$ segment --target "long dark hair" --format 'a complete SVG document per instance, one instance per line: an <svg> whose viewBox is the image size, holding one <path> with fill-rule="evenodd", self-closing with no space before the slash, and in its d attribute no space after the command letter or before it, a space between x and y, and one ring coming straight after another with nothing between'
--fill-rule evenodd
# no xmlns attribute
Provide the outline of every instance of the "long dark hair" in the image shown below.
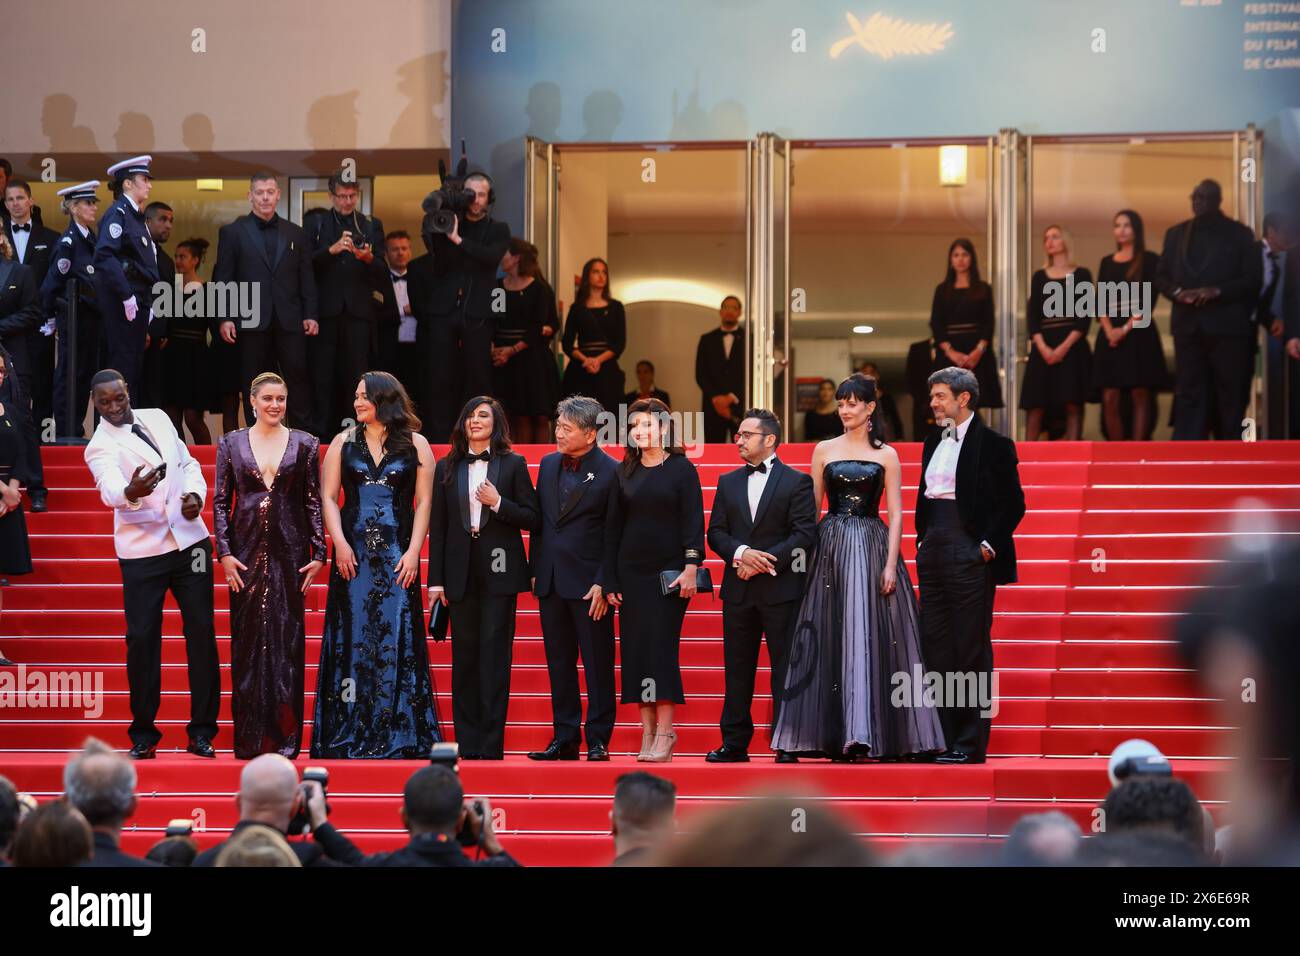
<svg viewBox="0 0 1300 956"><path fill-rule="evenodd" d="M981 277L978 264L978 257L972 241L964 237L960 237L953 240L948 249L946 257L946 272L943 284L946 293L952 293L955 289L956 272L951 262L952 252L959 247L969 254L971 261L969 272L970 290L970 298L975 299L981 298L987 293L988 287Z"/></svg>
<svg viewBox="0 0 1300 956"><path fill-rule="evenodd" d="M636 400L628 409L627 418L629 426L628 433L625 437L625 450L621 467L623 478L629 477L641 461L642 449L634 444L631 438L631 420L633 416L645 412L658 419L660 424L661 446L668 455L685 455L685 449L679 442L675 424L668 406L656 397Z"/></svg>
<svg viewBox="0 0 1300 956"><path fill-rule="evenodd" d="M468 439L466 433L466 425L473 412L481 405L485 404L490 407L493 418L493 428L489 443L489 453L493 456L502 456L510 453L512 449L506 412L498 401L490 396L472 397L466 404L459 415L450 437L450 450L445 459L447 464L442 479L442 484L450 484L455 474L457 464L468 455Z"/></svg>
<svg viewBox="0 0 1300 956"><path fill-rule="evenodd" d="M404 387L393 375L382 371L367 371L363 376L367 398L375 407L375 419L386 428L384 448L386 453L394 453L413 448L413 433L420 429L421 422ZM364 427L359 422L354 431L354 440L361 437Z"/></svg>
<svg viewBox="0 0 1300 956"><path fill-rule="evenodd" d="M611 278L608 263L602 258L594 257L584 264L578 289L574 301L576 305L585 307L587 298L591 290L590 279L590 273L593 266L598 263L604 265L607 278L606 285L602 291L603 298L607 304L613 300L611 289Z"/></svg>
<svg viewBox="0 0 1300 956"><path fill-rule="evenodd" d="M1116 213L1114 218L1121 216L1127 216L1130 220L1133 232L1133 257L1125 272L1125 278L1130 281L1137 281L1141 276L1146 248L1145 241L1145 228L1141 215L1135 211L1130 209L1123 209Z"/></svg>
<svg viewBox="0 0 1300 956"><path fill-rule="evenodd" d="M881 411L875 381L860 373L853 373L838 385L835 395L837 402L855 397L864 404L874 402L875 406L869 418L868 442L874 448L884 447L884 441L879 437L882 433Z"/></svg>

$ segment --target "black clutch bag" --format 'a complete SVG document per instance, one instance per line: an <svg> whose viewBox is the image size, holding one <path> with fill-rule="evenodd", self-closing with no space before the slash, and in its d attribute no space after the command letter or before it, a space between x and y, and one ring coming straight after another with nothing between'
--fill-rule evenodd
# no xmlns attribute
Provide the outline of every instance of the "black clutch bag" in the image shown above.
<svg viewBox="0 0 1300 956"><path fill-rule="evenodd" d="M428 635L436 642L446 641L449 621L449 606L444 605L441 600L435 599L431 602L428 625Z"/></svg>
<svg viewBox="0 0 1300 956"><path fill-rule="evenodd" d="M667 570L660 573L661 592L666 596L676 593L681 589L673 584L681 574L681 570ZM697 568L696 577L696 588L699 593L712 593L713 585L709 569L702 565Z"/></svg>

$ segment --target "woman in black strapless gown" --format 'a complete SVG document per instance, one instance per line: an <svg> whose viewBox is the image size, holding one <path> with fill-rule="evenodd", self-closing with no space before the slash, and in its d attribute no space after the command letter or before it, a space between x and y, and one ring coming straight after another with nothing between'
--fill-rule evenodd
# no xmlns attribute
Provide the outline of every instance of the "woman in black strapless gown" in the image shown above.
<svg viewBox="0 0 1300 956"><path fill-rule="evenodd" d="M432 489L433 457L403 387L389 373L368 372L359 384L354 405L359 425L335 438L326 457L322 485L325 522L335 546L321 649L311 747L312 758L427 758L440 736L427 653L425 620L419 577L420 550L427 535ZM335 501L340 484L345 498L341 510Z"/></svg>
<svg viewBox="0 0 1300 956"><path fill-rule="evenodd" d="M945 744L936 709L911 692L899 694L900 679L908 687L923 677L916 598L906 566L901 557L901 469L896 452L871 436L878 432L874 382L857 373L836 390L846 435L820 443L813 454L813 478L819 505L824 490L829 511L820 524L805 595L797 619L772 747L799 755L829 757L843 762L861 754L883 760L943 750ZM889 525L879 518L880 497L888 491Z"/></svg>

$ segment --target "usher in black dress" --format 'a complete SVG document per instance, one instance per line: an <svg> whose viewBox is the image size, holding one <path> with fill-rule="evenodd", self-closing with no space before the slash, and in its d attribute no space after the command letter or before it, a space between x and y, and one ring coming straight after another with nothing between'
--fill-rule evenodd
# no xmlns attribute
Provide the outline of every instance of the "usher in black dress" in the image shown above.
<svg viewBox="0 0 1300 956"><path fill-rule="evenodd" d="M989 284L981 281L978 285L966 288L957 288L941 283L936 287L932 302L930 325L935 343L948 342L955 350L969 354L982 339L988 344L974 370L980 392L978 405L985 408L1001 408L1004 404L995 353L993 348L994 322L993 296ZM933 372L952 364L941 348L936 350Z"/></svg>
<svg viewBox="0 0 1300 956"><path fill-rule="evenodd" d="M568 362L563 378L562 391L565 396L580 394L599 400L606 410L616 414L624 392L624 373L617 363L626 345L626 323L623 305L617 300L612 300L604 306L592 308L576 303L570 307L563 334L563 349ZM588 357L594 357L607 350L614 351L614 357L602 364L597 374L591 375L571 356L575 347Z"/></svg>
<svg viewBox="0 0 1300 956"><path fill-rule="evenodd" d="M1021 409L1048 408L1069 404L1082 404L1090 400L1092 388L1092 368L1090 348L1086 337L1091 323L1090 316L1045 316L1049 282L1061 282L1063 307L1068 298L1065 278L1051 279L1042 268L1033 274L1027 309L1028 357L1019 405ZM1040 332L1050 349L1059 346L1074 329L1080 331L1082 337L1077 340L1058 365L1049 366L1031 339ZM1073 271L1073 286L1075 290L1092 281L1091 272L1080 266Z"/></svg>

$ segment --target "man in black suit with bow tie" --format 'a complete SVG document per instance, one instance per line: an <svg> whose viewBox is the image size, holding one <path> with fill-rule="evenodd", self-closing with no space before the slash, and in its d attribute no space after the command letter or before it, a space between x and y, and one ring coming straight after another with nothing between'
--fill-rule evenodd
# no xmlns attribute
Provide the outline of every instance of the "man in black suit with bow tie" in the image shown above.
<svg viewBox="0 0 1300 956"><path fill-rule="evenodd" d="M217 257L212 276L213 282L249 283L255 291L253 317L226 314L218 317L216 331L227 343L239 345L241 382L245 390L257 373L278 370L285 380L290 395L288 425L310 431L306 415L312 407L313 396L307 365L306 338L319 332L317 300L310 245L302 228L277 215L280 187L271 173L254 173L250 180L250 213L219 229ZM253 422L251 405L245 404L245 420Z"/></svg>
<svg viewBox="0 0 1300 956"><path fill-rule="evenodd" d="M38 292L43 285L56 247L59 243L59 234L35 220L30 186L24 179L15 178L9 180L4 189L4 205L8 216L7 229L15 260L31 269ZM29 334L27 345L28 356L25 385L32 402L32 419L39 429L44 427L45 421L53 416L53 380L55 365L55 343L52 315L43 311L42 325ZM33 490L33 505L37 504L37 496Z"/></svg>
<svg viewBox="0 0 1300 956"><path fill-rule="evenodd" d="M452 435L451 450L435 467L429 527L428 581L431 616L436 612L435 601L449 608L452 637L452 705L456 739L462 759L503 759L518 594L530 589L529 568L520 531L536 532L541 513L525 459L512 451L506 436L506 413L496 400L480 397L467 404Z"/></svg>
<svg viewBox="0 0 1300 956"><path fill-rule="evenodd" d="M1013 533L1026 511L1014 441L985 426L976 410L980 390L974 373L951 366L933 373L929 378L931 407L942 430L934 430L925 440L915 516L922 652L926 670L944 675L943 688L974 687L979 701L941 700L938 712L948 749L936 758L940 763L983 763L986 757L992 716L981 716L995 707L991 634L996 585L1016 582L1017 570ZM961 674L963 681L949 678Z"/></svg>
<svg viewBox="0 0 1300 956"><path fill-rule="evenodd" d="M815 540L817 511L811 477L782 463L775 455L781 439L781 423L775 414L765 409L749 409L736 432L736 446L746 466L723 475L718 482L707 531L708 546L724 560L725 569L722 583L725 696L721 721L723 745L706 756L708 762L746 762L754 728L751 712L760 644L766 636L770 661L774 724L778 714L789 649ZM777 762L795 762L795 756L777 751Z"/></svg>
<svg viewBox="0 0 1300 956"><path fill-rule="evenodd" d="M616 568L622 522L617 462L595 444L604 408L597 400L583 396L570 396L559 403L556 436L557 451L542 458L536 487L542 515L541 525L531 540L531 560L535 594L538 598L551 690L554 736L547 749L528 754L533 760L577 760L582 713L576 664L580 653L589 696L585 733L589 761L609 759L608 748L615 721L614 630L608 595L619 593Z"/></svg>
<svg viewBox="0 0 1300 956"><path fill-rule="evenodd" d="M394 375L415 400L423 397L419 375L419 354L416 342L418 323L411 297L411 274L412 247L409 234L403 230L394 230L385 237L385 251L382 259L376 259L375 285L383 301L377 302L377 367Z"/></svg>

